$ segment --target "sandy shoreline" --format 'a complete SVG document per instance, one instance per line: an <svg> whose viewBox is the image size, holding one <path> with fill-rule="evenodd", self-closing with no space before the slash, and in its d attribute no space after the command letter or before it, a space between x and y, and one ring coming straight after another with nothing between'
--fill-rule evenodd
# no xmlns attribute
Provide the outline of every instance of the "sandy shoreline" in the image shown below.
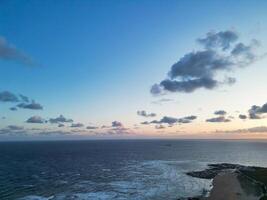
<svg viewBox="0 0 267 200"><path fill-rule="evenodd" d="M222 163L218 164L209 164L207 169L198 171L187 172L187 175L197 178L206 179L212 179L212 188L208 194L203 191L203 194L197 197L185 198L188 200L257 200L261 199L262 200L267 199L267 168L250 166L245 166L237 164Z"/></svg>
<svg viewBox="0 0 267 200"><path fill-rule="evenodd" d="M260 196L257 196L251 192L252 193L248 192L242 187L238 178L238 174L235 171L231 170L227 170L227 171L219 173L213 180L213 187L210 193L209 197L203 198L203 200L258 200Z"/></svg>

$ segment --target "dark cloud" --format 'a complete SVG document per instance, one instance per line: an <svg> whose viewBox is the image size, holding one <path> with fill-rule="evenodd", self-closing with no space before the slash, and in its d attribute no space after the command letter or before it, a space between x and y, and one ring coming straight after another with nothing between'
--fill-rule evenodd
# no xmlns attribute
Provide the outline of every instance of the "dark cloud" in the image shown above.
<svg viewBox="0 0 267 200"><path fill-rule="evenodd" d="M174 124L178 122L178 119L176 118L165 116L160 120L158 121L159 120L154 120L150 122L150 123L154 124L152 123L156 124L160 124L164 123L169 124L169 125Z"/></svg>
<svg viewBox="0 0 267 200"><path fill-rule="evenodd" d="M45 121L42 117L38 116L33 116L31 117L25 122L30 123L44 123Z"/></svg>
<svg viewBox="0 0 267 200"><path fill-rule="evenodd" d="M0 92L0 101L3 102L17 102L19 101L18 97L14 94L8 91L2 91L4 92Z"/></svg>
<svg viewBox="0 0 267 200"><path fill-rule="evenodd" d="M0 102L12 102L14 103L19 102L19 104L18 104L16 109L16 107L11 107L10 110L15 111L17 110L17 108L30 109L37 110L42 110L43 108L42 104L36 103L33 99L31 103L29 103L29 98L27 96L20 94L21 95L17 95L11 92L7 91L2 91L4 92L0 92Z"/></svg>
<svg viewBox="0 0 267 200"><path fill-rule="evenodd" d="M204 78L199 78L181 81L172 80L168 79L164 80L160 83L160 86L164 88L164 90L166 90L170 92L181 92L190 93L197 89L202 88L211 89L215 88L218 84L219 83L215 80L211 78L207 77L202 77Z"/></svg>
<svg viewBox="0 0 267 200"><path fill-rule="evenodd" d="M121 122L117 121L113 121L112 123L112 127L123 127L123 124Z"/></svg>
<svg viewBox="0 0 267 200"><path fill-rule="evenodd" d="M207 33L205 38L200 38L196 40L207 49L221 48L222 50L226 50L230 48L231 44L237 41L238 37L237 33L233 31L229 30L225 31L215 32L209 32Z"/></svg>
<svg viewBox="0 0 267 200"><path fill-rule="evenodd" d="M41 104L37 103L34 101L30 102L32 103L21 103L17 105L17 107L25 109L40 110L44 109L43 108L43 106Z"/></svg>
<svg viewBox="0 0 267 200"><path fill-rule="evenodd" d="M16 107L15 107L8 108L12 111L17 111L17 108Z"/></svg>
<svg viewBox="0 0 267 200"><path fill-rule="evenodd" d="M267 103L263 104L265 105L260 106L254 105L248 110L250 120L251 119L260 119L264 117L262 115L266 113L267 113Z"/></svg>
<svg viewBox="0 0 267 200"><path fill-rule="evenodd" d="M64 127L65 125L61 123L57 125L59 126L57 127Z"/></svg>
<svg viewBox="0 0 267 200"><path fill-rule="evenodd" d="M226 115L228 113L226 111L222 110L218 110L213 113L216 115Z"/></svg>
<svg viewBox="0 0 267 200"><path fill-rule="evenodd" d="M220 117L211 118L206 120L206 122L218 123L223 122L230 122L231 120L226 118L223 116L218 116Z"/></svg>
<svg viewBox="0 0 267 200"><path fill-rule="evenodd" d="M97 129L99 128L95 126L87 126L86 129L92 130Z"/></svg>
<svg viewBox="0 0 267 200"><path fill-rule="evenodd" d="M72 119L68 119L66 118L62 115L58 116L60 117L52 118L50 118L49 121L51 123L71 123L74 121Z"/></svg>
<svg viewBox="0 0 267 200"><path fill-rule="evenodd" d="M178 123L190 123L194 120L197 119L197 116L191 115L192 116L188 116L181 118L178 119Z"/></svg>
<svg viewBox="0 0 267 200"><path fill-rule="evenodd" d="M28 56L27 55L20 51L12 45L7 42L6 39L0 36L0 59L6 60L10 60L18 62L23 64L30 65L34 65L34 63L32 59Z"/></svg>
<svg viewBox="0 0 267 200"><path fill-rule="evenodd" d="M73 125L72 123L70 127L75 128L83 127L84 125L81 123L73 123Z"/></svg>
<svg viewBox="0 0 267 200"><path fill-rule="evenodd" d="M259 46L259 42L256 40L252 40L252 41L250 45L246 45L242 43L240 43L236 44L236 45L231 52L232 55L236 57L239 61L241 66L245 66L255 61L257 57L256 56L253 51L254 48L258 46Z"/></svg>
<svg viewBox="0 0 267 200"><path fill-rule="evenodd" d="M139 123L145 125L147 125L151 123L147 121L146 121Z"/></svg>
<svg viewBox="0 0 267 200"><path fill-rule="evenodd" d="M150 92L155 95L164 94L167 92L181 92L190 93L200 88L213 89L220 85L226 84L231 85L235 83L235 78L229 76L226 80L220 81L217 77L218 72L226 72L242 66L246 66L250 64L255 60L256 56L252 47L254 44L246 46L242 43L234 44L238 39L238 35L232 31L222 31L220 32L208 33L206 37L196 40L204 46L204 50L198 51L193 51L184 55L179 61L172 66L168 74L168 78L160 82L160 84L154 84L151 88Z"/></svg>
<svg viewBox="0 0 267 200"><path fill-rule="evenodd" d="M240 114L239 117L241 119L247 119L247 116L242 114Z"/></svg>
<svg viewBox="0 0 267 200"><path fill-rule="evenodd" d="M141 111L137 111L137 115L145 117L155 117L156 115L156 113L147 113L146 111L142 110Z"/></svg>
<svg viewBox="0 0 267 200"><path fill-rule="evenodd" d="M183 124L181 123L190 123L194 120L197 119L197 116L191 115L189 116L184 117L180 118L177 118L165 116L162 119L158 120L154 120L150 122L144 121L146 122L142 122L140 123L144 125L151 124L169 124L167 125L171 126L177 123Z"/></svg>

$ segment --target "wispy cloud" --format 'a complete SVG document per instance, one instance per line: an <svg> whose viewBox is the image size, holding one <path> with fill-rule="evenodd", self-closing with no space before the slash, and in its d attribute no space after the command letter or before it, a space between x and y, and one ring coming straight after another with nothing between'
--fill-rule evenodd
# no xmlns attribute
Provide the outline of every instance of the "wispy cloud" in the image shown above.
<svg viewBox="0 0 267 200"><path fill-rule="evenodd" d="M9 43L8 42L4 37L0 36L0 59L5 60L15 61L22 64L31 66L35 65L32 58L18 49L13 45Z"/></svg>
<svg viewBox="0 0 267 200"><path fill-rule="evenodd" d="M215 132L220 133L267 133L267 127L265 126L259 126L257 127L253 127L245 129L241 129L229 130L226 131L222 130L218 130Z"/></svg>

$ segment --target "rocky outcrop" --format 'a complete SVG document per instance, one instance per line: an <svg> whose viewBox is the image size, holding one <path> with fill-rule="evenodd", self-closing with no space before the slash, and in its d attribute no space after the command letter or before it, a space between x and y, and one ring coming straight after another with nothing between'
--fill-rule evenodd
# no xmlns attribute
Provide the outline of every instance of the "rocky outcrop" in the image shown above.
<svg viewBox="0 0 267 200"><path fill-rule="evenodd" d="M209 164L207 169L201 171L197 171L187 172L186 174L193 177L207 179L212 179L216 176L221 172L225 170L250 170L248 169L253 170L253 167L248 167L236 164L220 163L222 164Z"/></svg>

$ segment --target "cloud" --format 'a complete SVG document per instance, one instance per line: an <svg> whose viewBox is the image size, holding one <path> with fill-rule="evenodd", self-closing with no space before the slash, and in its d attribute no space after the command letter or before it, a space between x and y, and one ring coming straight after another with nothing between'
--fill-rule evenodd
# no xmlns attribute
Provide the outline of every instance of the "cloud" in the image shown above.
<svg viewBox="0 0 267 200"><path fill-rule="evenodd" d="M59 126L57 127L64 127L65 125L61 123L57 125Z"/></svg>
<svg viewBox="0 0 267 200"><path fill-rule="evenodd" d="M15 107L8 108L12 111L17 111L17 108L16 107Z"/></svg>
<svg viewBox="0 0 267 200"><path fill-rule="evenodd" d="M218 117L207 119L206 118L206 122L218 123L221 122L229 122L232 120L228 119L227 120L224 116L220 116Z"/></svg>
<svg viewBox="0 0 267 200"><path fill-rule="evenodd" d="M263 104L265 105L260 106L254 105L248 110L250 120L251 119L260 119L264 117L262 115L266 113L267 113L267 103Z"/></svg>
<svg viewBox="0 0 267 200"><path fill-rule="evenodd" d="M181 123L190 123L194 120L198 118L196 117L198 116L192 115L184 117L180 118L177 118L165 116L162 119L158 120L154 120L150 122L146 121L140 123L144 125L153 124L169 124L167 125L171 126L177 123L183 124Z"/></svg>
<svg viewBox="0 0 267 200"><path fill-rule="evenodd" d="M137 111L137 115L145 117L155 117L156 115L156 113L147 113L146 111L142 110L141 111Z"/></svg>
<svg viewBox="0 0 267 200"><path fill-rule="evenodd" d="M19 95L17 95L11 92L7 91L3 91L1 92L0 93L0 102L10 102L14 103L18 102L20 103L16 106L19 108L28 109L38 110L42 110L43 108L43 106L41 104L37 103L33 100L31 101L33 102L29 103L29 97L26 96L21 94ZM10 110L15 111L18 109L15 107L11 107Z"/></svg>
<svg viewBox="0 0 267 200"><path fill-rule="evenodd" d="M72 134L72 132L66 131L61 131L47 130L43 130L45 131L41 131L35 134L38 134L36 135L47 136L52 136L50 135L55 136L70 135Z"/></svg>
<svg viewBox="0 0 267 200"><path fill-rule="evenodd" d="M71 123L74 121L72 119L68 119L66 118L62 115L58 116L60 117L52 118L50 118L49 121L51 123Z"/></svg>
<svg viewBox="0 0 267 200"><path fill-rule="evenodd" d="M245 129L240 129L225 131L215 131L218 133L267 133L267 127L265 126L260 126L256 127L253 127Z"/></svg>
<svg viewBox="0 0 267 200"><path fill-rule="evenodd" d="M181 118L178 119L178 123L190 123L194 120L197 119L197 116L191 115L192 116L188 116Z"/></svg>
<svg viewBox="0 0 267 200"><path fill-rule="evenodd" d="M160 124L161 125L157 125L156 124L155 129L165 129L166 127L164 125Z"/></svg>
<svg viewBox="0 0 267 200"><path fill-rule="evenodd" d="M154 104L159 104L160 105L166 102L173 102L174 100L173 99L165 98L161 98L161 99L154 101L150 102Z"/></svg>
<svg viewBox="0 0 267 200"><path fill-rule="evenodd" d="M113 128L107 132L107 134L112 135L117 135L130 134L134 134L132 133L134 132L129 129L124 127L117 127Z"/></svg>
<svg viewBox="0 0 267 200"><path fill-rule="evenodd" d="M23 126L11 125L10 124L7 128L11 130L22 130L25 128Z"/></svg>
<svg viewBox="0 0 267 200"><path fill-rule="evenodd" d="M0 129L0 134L14 134L23 133L24 131L24 127L22 126L12 125L10 125L5 128Z"/></svg>
<svg viewBox="0 0 267 200"><path fill-rule="evenodd" d="M23 101L27 103L30 101L28 97L24 95L20 94L19 96L21 99Z"/></svg>
<svg viewBox="0 0 267 200"><path fill-rule="evenodd" d="M117 121L113 121L112 123L112 127L123 127L123 124L121 122Z"/></svg>
<svg viewBox="0 0 267 200"><path fill-rule="evenodd" d="M218 110L213 113L216 115L226 115L228 113L226 111L222 110Z"/></svg>
<svg viewBox="0 0 267 200"><path fill-rule="evenodd" d="M201 38L197 39L197 42L204 46L207 49L222 48L224 51L230 48L231 44L236 41L237 41L238 37L237 33L233 31L229 30L225 31L215 32L209 32L207 33L205 38Z"/></svg>
<svg viewBox="0 0 267 200"><path fill-rule="evenodd" d="M242 114L239 114L239 118L242 119L247 119L247 116Z"/></svg>
<svg viewBox="0 0 267 200"><path fill-rule="evenodd" d="M27 65L34 65L34 63L31 57L22 52L12 45L8 43L4 37L0 36L0 59L5 60L10 60L14 61Z"/></svg>
<svg viewBox="0 0 267 200"><path fill-rule="evenodd" d="M33 116L31 117L25 122L30 123L43 123L46 121L44 119L39 116Z"/></svg>
<svg viewBox="0 0 267 200"><path fill-rule="evenodd" d="M139 123L145 125L147 125L151 123L147 121L146 121Z"/></svg>
<svg viewBox="0 0 267 200"><path fill-rule="evenodd" d="M72 123L70 127L75 128L83 127L84 125L81 123L73 123L73 125Z"/></svg>
<svg viewBox="0 0 267 200"><path fill-rule="evenodd" d="M30 102L32 103L21 103L17 105L17 107L25 109L40 110L44 109L43 108L43 106L41 104L37 103L34 101Z"/></svg>
<svg viewBox="0 0 267 200"><path fill-rule="evenodd" d="M170 125L174 124L178 122L178 119L173 117L164 116L161 120L157 121L159 120L154 120L149 123L154 124L160 124L165 123Z"/></svg>
<svg viewBox="0 0 267 200"><path fill-rule="evenodd" d="M92 130L97 129L99 128L95 126L87 126L86 129Z"/></svg>
<svg viewBox="0 0 267 200"><path fill-rule="evenodd" d="M235 69L238 67L248 66L255 61L257 57L254 51L255 47L257 47L256 43L253 39L252 44L246 45L240 42L236 44L239 36L233 31L221 31L219 32L209 32L205 38L197 39L198 43L202 45L205 48L202 50L189 52L172 65L167 78L158 84L155 84L151 87L150 92L155 95L165 94L167 92L178 92L191 93L198 89L203 88L210 90L225 84L230 85L234 84L237 81L232 77L228 77L226 80L222 81L218 78L218 75Z"/></svg>
<svg viewBox="0 0 267 200"><path fill-rule="evenodd" d="M2 91L4 92L0 92L0 101L3 102L17 102L19 101L18 97L14 94L8 91Z"/></svg>

